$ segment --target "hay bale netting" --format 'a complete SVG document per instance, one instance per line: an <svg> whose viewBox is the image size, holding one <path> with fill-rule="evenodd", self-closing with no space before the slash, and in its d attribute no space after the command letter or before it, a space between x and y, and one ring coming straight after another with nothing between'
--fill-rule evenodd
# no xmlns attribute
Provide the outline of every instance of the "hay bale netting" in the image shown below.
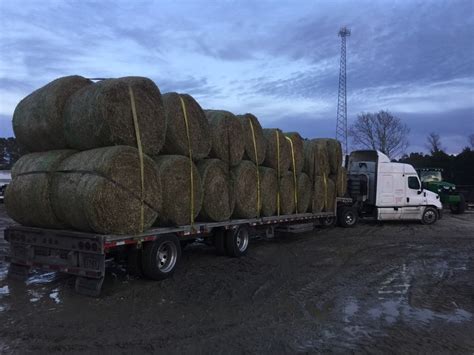
<svg viewBox="0 0 474 355"><path fill-rule="evenodd" d="M198 218L201 220L222 221L230 219L234 208L234 195L232 189L232 185L230 181L230 172L227 164L217 159L206 159L198 161L197 167L201 180L203 197L202 206Z"/></svg>
<svg viewBox="0 0 474 355"><path fill-rule="evenodd" d="M330 171L329 163L328 161L327 146L325 141L320 139L314 139L312 140L305 140L303 144L304 146L304 166L303 171L308 174L308 175L313 182L315 181L315 177L318 176L328 175Z"/></svg>
<svg viewBox="0 0 474 355"><path fill-rule="evenodd" d="M117 145L125 145L136 147L137 143L129 89L131 87L133 92L142 148L146 154L158 154L164 144L166 129L166 120L160 92L157 86L149 79L142 77L125 77L123 78L103 80L79 90L72 96L65 109L65 134L67 142L70 147L82 150Z"/></svg>
<svg viewBox="0 0 474 355"><path fill-rule="evenodd" d="M231 179L233 186L235 201L233 216L233 218L253 218L258 215L257 196L257 170L256 165L249 161L243 160L240 164L231 169Z"/></svg>
<svg viewBox="0 0 474 355"><path fill-rule="evenodd" d="M335 184L336 188L336 196L341 197L345 196L347 189L347 175L346 171L344 167L340 167L338 170L337 174L333 175L330 175L330 177Z"/></svg>
<svg viewBox="0 0 474 355"><path fill-rule="evenodd" d="M330 170L330 174L335 175L336 175L339 169L342 165L342 160L343 156L341 143L337 140L335 139L325 138L327 139L322 139L320 140L325 141L327 149L328 155L328 159Z"/></svg>
<svg viewBox="0 0 474 355"><path fill-rule="evenodd" d="M277 195L278 183L276 170L271 168L263 167L259 167L260 189L261 208L260 212L261 216L273 216L276 214L277 204Z"/></svg>
<svg viewBox="0 0 474 355"><path fill-rule="evenodd" d="M163 100L167 121L167 130L165 144L163 148L163 153L189 156L189 146L191 147L194 161L200 159L207 157L211 149L211 139L209 123L201 107L193 97L187 94L169 93L163 94ZM189 143L187 134L186 125L181 99L182 99L185 105L189 132Z"/></svg>
<svg viewBox="0 0 474 355"><path fill-rule="evenodd" d="M280 215L286 215L293 214L295 211L294 177L292 172L286 171L288 172L283 173L279 181L280 205Z"/></svg>
<svg viewBox="0 0 474 355"><path fill-rule="evenodd" d="M203 200L203 192L201 179L198 171L194 163L192 163L193 187L193 197L191 194L191 169L190 160L188 157L177 155L162 155L162 156L153 157L157 164L157 168L163 188L162 198L163 202L163 207L156 223L159 225L189 225L192 219L194 221L200 212Z"/></svg>
<svg viewBox="0 0 474 355"><path fill-rule="evenodd" d="M297 178L298 196L298 200L296 212L299 213L306 213L310 207L312 196L312 184L310 179L308 175L302 172Z"/></svg>
<svg viewBox="0 0 474 355"><path fill-rule="evenodd" d="M242 123L231 112L219 110L204 110L205 114L210 124L211 138L212 143L209 155L210 157L219 159L233 166L237 165L242 159L245 147Z"/></svg>
<svg viewBox="0 0 474 355"><path fill-rule="evenodd" d="M80 76L67 76L55 80L51 82L22 99L15 109L13 116L13 130L16 138L20 146L31 152L52 150L57 149L63 149L67 147L64 131L64 110L67 102L71 96L80 89L92 85L91 81Z"/></svg>
<svg viewBox="0 0 474 355"><path fill-rule="evenodd" d="M333 211L335 202L335 185L333 181L329 178L325 176L316 176L313 185L313 190L311 206L311 211L314 213L325 211Z"/></svg>
<svg viewBox="0 0 474 355"><path fill-rule="evenodd" d="M144 154L144 179L143 204L141 200L142 196L139 154L136 148L125 146L115 146L94 149L77 153L65 159L58 167L58 171L54 176L52 186L52 198L54 210L59 219L63 221L73 228L82 231L109 234L130 234L139 233L152 226L161 208L161 185L154 161ZM143 206L143 227L141 220L141 211Z"/></svg>
<svg viewBox="0 0 474 355"><path fill-rule="evenodd" d="M299 133L295 132L289 132L284 135L290 139L293 146L293 150L295 162L295 170L298 175L302 172L304 161L304 153L303 140ZM292 171L294 170L293 163L293 159L291 155L291 143L290 145L290 170Z"/></svg>
<svg viewBox="0 0 474 355"><path fill-rule="evenodd" d="M25 155L19 159L13 167L12 172L12 180L7 187L5 194L5 205L8 215L17 222L23 225L35 227L50 228L62 228L67 226L59 220L54 212L51 197L51 186L53 173L62 161L77 151L71 150L52 150L54 151L32 153Z"/></svg>
<svg viewBox="0 0 474 355"><path fill-rule="evenodd" d="M265 159L263 165L277 170L277 173L279 168L280 175L284 174L290 167L291 158L290 155L290 149L289 144L285 137L280 129L263 129L263 133L266 141L266 152Z"/></svg>
<svg viewBox="0 0 474 355"><path fill-rule="evenodd" d="M266 142L265 138L263 134L263 130L256 116L249 113L245 113L247 114L235 116L242 121L245 147L244 158L253 162L259 165L262 164L265 158L266 148Z"/></svg>

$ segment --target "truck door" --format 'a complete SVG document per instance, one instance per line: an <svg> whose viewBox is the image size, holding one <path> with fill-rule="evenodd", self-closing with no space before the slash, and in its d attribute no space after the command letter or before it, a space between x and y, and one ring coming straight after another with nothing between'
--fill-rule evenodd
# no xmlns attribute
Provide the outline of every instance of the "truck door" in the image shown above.
<svg viewBox="0 0 474 355"><path fill-rule="evenodd" d="M421 189L421 185L419 180L417 176L410 175L406 175L406 194L404 206L402 209L402 213L401 218L407 220L414 219L418 220L421 219L421 215L425 204L425 200L424 195Z"/></svg>

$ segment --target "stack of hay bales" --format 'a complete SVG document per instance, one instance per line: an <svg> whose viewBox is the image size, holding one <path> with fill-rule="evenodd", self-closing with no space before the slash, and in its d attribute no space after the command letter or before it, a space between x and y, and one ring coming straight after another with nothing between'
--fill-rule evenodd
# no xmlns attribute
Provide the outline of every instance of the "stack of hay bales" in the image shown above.
<svg viewBox="0 0 474 355"><path fill-rule="evenodd" d="M342 167L342 151L340 143L334 139L313 139L304 141L304 166L303 170L308 174L313 184L313 192L311 206L311 211L314 213L325 211L334 211L335 207L335 200L336 196L343 196L345 193L345 178L344 171Z"/></svg>
<svg viewBox="0 0 474 355"><path fill-rule="evenodd" d="M85 232L123 234L139 233L153 226L186 225L201 221L219 221L331 210L332 196L344 190L344 174L337 157L337 144L329 140L304 141L297 132L284 133L278 129L262 129L257 117L249 113L236 116L230 112L219 110L204 110L191 95L174 93L161 94L159 89L149 78L129 77L93 82L77 75L58 79L32 93L19 103L13 116L13 127L19 143L31 152L17 162L12 172L13 180L6 191L5 202L8 214L18 223L42 228L73 229Z"/></svg>

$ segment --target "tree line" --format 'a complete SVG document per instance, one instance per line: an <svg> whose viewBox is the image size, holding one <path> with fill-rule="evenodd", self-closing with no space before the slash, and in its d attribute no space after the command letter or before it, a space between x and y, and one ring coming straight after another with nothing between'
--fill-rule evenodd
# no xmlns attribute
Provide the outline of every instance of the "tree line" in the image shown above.
<svg viewBox="0 0 474 355"><path fill-rule="evenodd" d="M443 169L443 176L444 180L460 185L474 185L474 132L467 137L465 148L458 155L450 155L445 152L440 135L434 132L428 133L425 146L430 154L425 154L421 152L413 152L407 155L406 150L409 144L408 137L410 131L409 127L398 118L387 111L381 111L376 113L361 113L353 124L349 128L348 132L354 146L361 149L379 150L391 158L391 159L397 161L393 158L399 158L399 162L407 163L412 165L416 168L439 168Z"/></svg>

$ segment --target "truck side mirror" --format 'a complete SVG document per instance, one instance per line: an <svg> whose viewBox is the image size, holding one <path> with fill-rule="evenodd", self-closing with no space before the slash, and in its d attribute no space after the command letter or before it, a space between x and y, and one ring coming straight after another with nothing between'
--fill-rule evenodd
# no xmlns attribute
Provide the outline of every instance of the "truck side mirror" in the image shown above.
<svg viewBox="0 0 474 355"><path fill-rule="evenodd" d="M422 189L417 191L418 195L422 193L423 189L424 188L420 188Z"/></svg>

